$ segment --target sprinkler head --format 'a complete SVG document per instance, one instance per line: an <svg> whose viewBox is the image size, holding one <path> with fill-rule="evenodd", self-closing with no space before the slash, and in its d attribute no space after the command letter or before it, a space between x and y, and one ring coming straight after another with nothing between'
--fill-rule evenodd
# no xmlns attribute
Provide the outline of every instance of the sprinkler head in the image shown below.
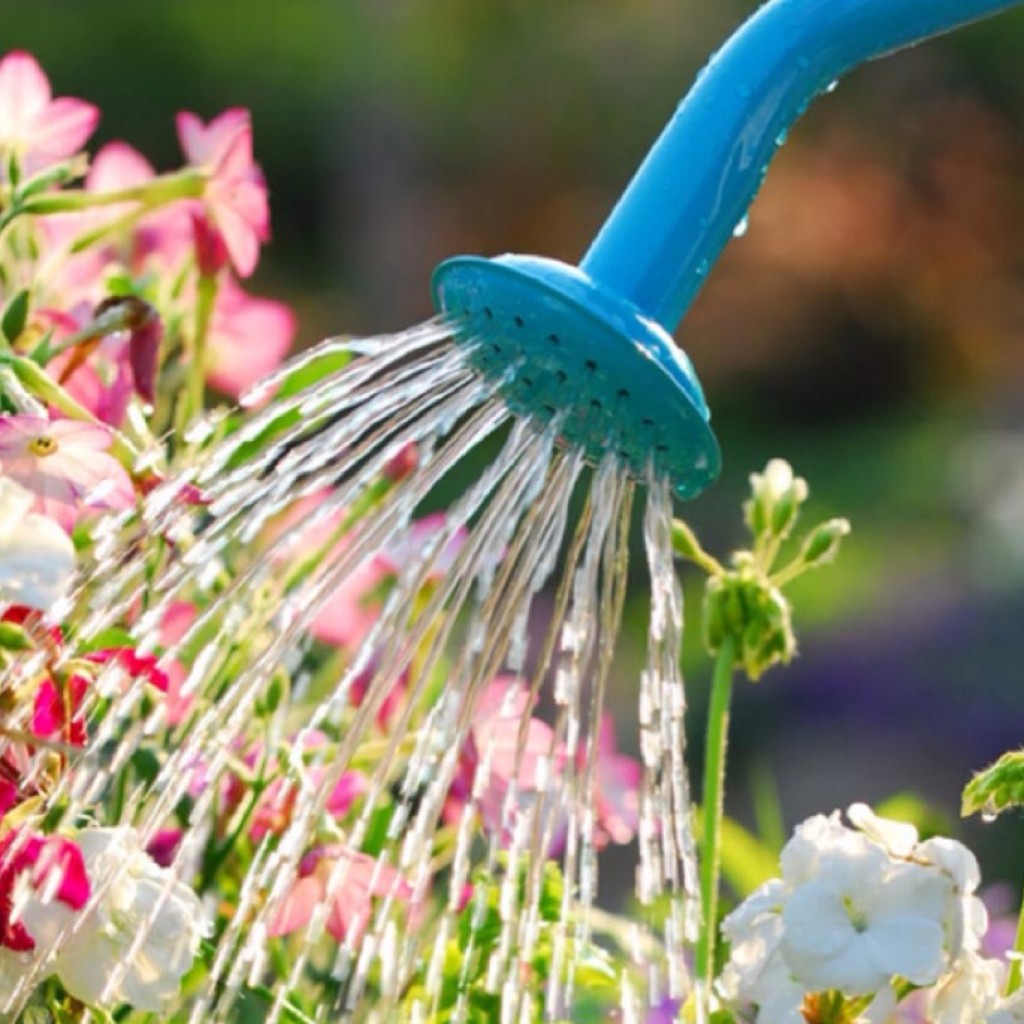
<svg viewBox="0 0 1024 1024"><path fill-rule="evenodd" d="M469 362L486 378L494 381L511 411L547 423L557 419L563 443L583 450L589 462L596 464L610 451L615 451L634 476L644 481L649 467L670 478L678 496L694 498L714 480L720 471L720 450L709 425L709 411L691 363L661 326L641 313L633 304L596 283L581 269L542 257L506 255L491 259L463 255L443 262L435 271L432 284L435 306L455 327L455 339L465 345Z"/></svg>

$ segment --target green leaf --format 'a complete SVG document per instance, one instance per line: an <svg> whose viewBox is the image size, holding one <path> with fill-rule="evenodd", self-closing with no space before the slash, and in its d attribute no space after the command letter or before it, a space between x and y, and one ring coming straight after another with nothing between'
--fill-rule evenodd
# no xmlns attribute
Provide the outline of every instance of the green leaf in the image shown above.
<svg viewBox="0 0 1024 1024"><path fill-rule="evenodd" d="M778 857L772 849L738 823L725 817L722 823L722 872L732 889L741 897L745 897L765 882L778 875Z"/></svg>
<svg viewBox="0 0 1024 1024"><path fill-rule="evenodd" d="M992 818L1009 808L1024 805L1024 750L1007 752L994 763L974 776L963 791L961 813L965 816L980 813L987 818Z"/></svg>
<svg viewBox="0 0 1024 1024"><path fill-rule="evenodd" d="M30 294L28 289L22 289L13 296L8 302L0 315L0 330L8 342L13 344L24 330L27 320L30 303Z"/></svg>

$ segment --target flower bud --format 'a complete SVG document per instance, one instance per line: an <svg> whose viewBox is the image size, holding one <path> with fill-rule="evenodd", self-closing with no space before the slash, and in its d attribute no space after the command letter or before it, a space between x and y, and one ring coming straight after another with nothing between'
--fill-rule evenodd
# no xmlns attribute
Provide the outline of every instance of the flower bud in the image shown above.
<svg viewBox="0 0 1024 1024"><path fill-rule="evenodd" d="M704 612L705 640L708 647L715 654L730 638L734 646L735 664L742 667L751 680L756 681L773 664L789 662L795 653L796 644L788 605L780 591L765 578L745 568L711 577L706 587Z"/></svg>
<svg viewBox="0 0 1024 1024"><path fill-rule="evenodd" d="M767 532L776 537L785 537L796 521L800 507L808 496L808 489L805 479L795 476L789 463L781 459L771 459L762 474L750 474L751 498L744 506L745 519L754 536L758 537Z"/></svg>
<svg viewBox="0 0 1024 1024"><path fill-rule="evenodd" d="M841 540L850 533L850 522L840 517L821 524L807 535L801 548L800 561L808 568L815 567L832 561L838 552Z"/></svg>

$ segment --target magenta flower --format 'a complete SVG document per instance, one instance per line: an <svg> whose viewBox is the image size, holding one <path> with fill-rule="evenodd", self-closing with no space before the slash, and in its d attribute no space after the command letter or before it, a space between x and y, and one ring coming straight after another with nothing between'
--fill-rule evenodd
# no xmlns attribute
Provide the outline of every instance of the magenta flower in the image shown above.
<svg viewBox="0 0 1024 1024"><path fill-rule="evenodd" d="M9 810L19 801L19 795L17 786L10 780L0 777L0 821L4 817Z"/></svg>
<svg viewBox="0 0 1024 1024"><path fill-rule="evenodd" d="M113 437L111 431L103 425L67 420L48 420L42 417L27 415L0 416L0 471L36 495L35 509L54 519L70 532L80 516L90 510L110 510L131 507L136 495L131 480L124 468L109 452Z"/></svg>
<svg viewBox="0 0 1024 1024"><path fill-rule="evenodd" d="M95 129L99 116L98 108L81 100L67 97L53 98L48 78L34 57L22 51L11 51L0 62L0 151L17 154L24 173L31 174L76 153Z"/></svg>
<svg viewBox="0 0 1024 1024"><path fill-rule="evenodd" d="M207 340L208 380L212 386L236 399L254 383L278 367L292 345L296 329L295 315L287 305L276 301L250 296L231 277L225 277L220 286L212 314Z"/></svg>
<svg viewBox="0 0 1024 1024"><path fill-rule="evenodd" d="M15 893L25 877L32 889L50 899L56 899L73 910L81 910L89 899L90 887L83 856L79 848L69 840L54 836L44 836L19 829L5 833L0 840L0 946L17 952L26 952L35 949L35 940L15 914Z"/></svg>
<svg viewBox="0 0 1024 1024"><path fill-rule="evenodd" d="M302 860L298 875L290 891L269 923L268 934L272 937L287 935L307 925L318 907L328 904L329 910L325 928L339 943L348 939L350 944L359 940L371 920L374 897L391 896L406 903L412 898L412 886L396 870L366 855L338 843L313 849Z"/></svg>
<svg viewBox="0 0 1024 1024"><path fill-rule="evenodd" d="M202 168L209 175L203 197L203 209L208 223L220 236L226 253L238 274L245 277L252 273L258 260L260 244L269 238L269 216L265 184L261 173L252 156L252 131L249 111L232 107L205 125L194 113L180 112L176 119L179 141L190 164ZM210 238L204 236L201 240L204 252L211 252ZM215 268L204 267L207 272Z"/></svg>
<svg viewBox="0 0 1024 1024"><path fill-rule="evenodd" d="M60 686L51 678L44 679L36 692L31 727L33 735L42 739L52 739L71 746L83 747L87 740L87 725L81 707L88 689L88 680L76 674L70 677L64 685Z"/></svg>

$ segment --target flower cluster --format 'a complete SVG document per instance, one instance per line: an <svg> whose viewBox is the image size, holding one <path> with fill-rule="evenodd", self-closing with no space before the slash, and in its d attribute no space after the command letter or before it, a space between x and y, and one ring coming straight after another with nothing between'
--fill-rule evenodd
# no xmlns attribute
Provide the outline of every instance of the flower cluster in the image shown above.
<svg viewBox="0 0 1024 1024"><path fill-rule="evenodd" d="M247 718L180 767L180 798L164 802L168 764L243 669L258 660L273 642L277 602L327 566L343 561L392 487L417 467L415 445L398 452L355 504L341 508L330 486L287 503L244 543L232 540L171 598L146 585L194 543L200 529L148 530L146 505L171 488L190 525L203 517L209 496L179 480L217 438L240 428L246 414L229 408L207 417L211 389L233 400L280 366L293 342L296 320L287 305L245 291L269 235L267 187L254 157L250 114L235 107L207 121L188 111L176 117L183 164L162 174L125 141L84 152L100 112L84 101L54 95L35 58L18 51L0 58L0 1014L25 1012L25 1019L179 1019L193 1011L188 978L203 978L247 923L259 932L272 963L238 984L238 999L258 1007L273 984L289 1019L304 1020L324 998L341 998L329 966L389 913L416 929L435 921L431 890L445 882L464 831L501 850L518 820L543 798L552 766L592 780L595 812L586 839L595 848L632 842L638 828L640 765L617 750L611 718L603 720L595 752L560 741L525 680L500 674L481 688L442 803L428 884L390 862L381 841L418 796L401 792L401 759L381 770L388 747L410 750L445 684L443 663L424 681L414 658L395 678L373 714L372 735L339 772L334 765L387 643L371 639L403 568L441 535L450 539L422 580L410 614L414 622L467 540L438 513L415 520L329 590L304 628L301 660L280 669L254 699ZM100 630L84 625L111 563L101 556L114 537L140 566L142 583ZM465 927L497 896L505 863L497 853L495 868L467 880L459 910ZM486 1007L492 1002L485 962L463 963L454 949L449 967ZM229 608L210 596L254 574L263 562L274 569L261 586ZM323 682L351 678L331 716L319 713ZM569 843L569 822L559 819L548 844L553 858ZM254 886L257 868L273 856L283 868ZM563 883L553 860L544 877L552 894Z"/></svg>
<svg viewBox="0 0 1024 1024"><path fill-rule="evenodd" d="M719 981L720 996L736 1012L752 1004L758 1024L803 1024L812 1020L885 1022L896 1019L898 1005L905 1000L931 1024L995 1024L1015 1019L1024 1003L1021 996L1001 998L1007 963L981 955L988 921L986 910L976 893L981 878L975 858L961 843L940 836L921 841L914 826L878 817L864 804L853 804L846 813L851 825L844 824L838 812L813 817L800 824L781 854L781 876L762 885L721 923L732 950Z"/></svg>

